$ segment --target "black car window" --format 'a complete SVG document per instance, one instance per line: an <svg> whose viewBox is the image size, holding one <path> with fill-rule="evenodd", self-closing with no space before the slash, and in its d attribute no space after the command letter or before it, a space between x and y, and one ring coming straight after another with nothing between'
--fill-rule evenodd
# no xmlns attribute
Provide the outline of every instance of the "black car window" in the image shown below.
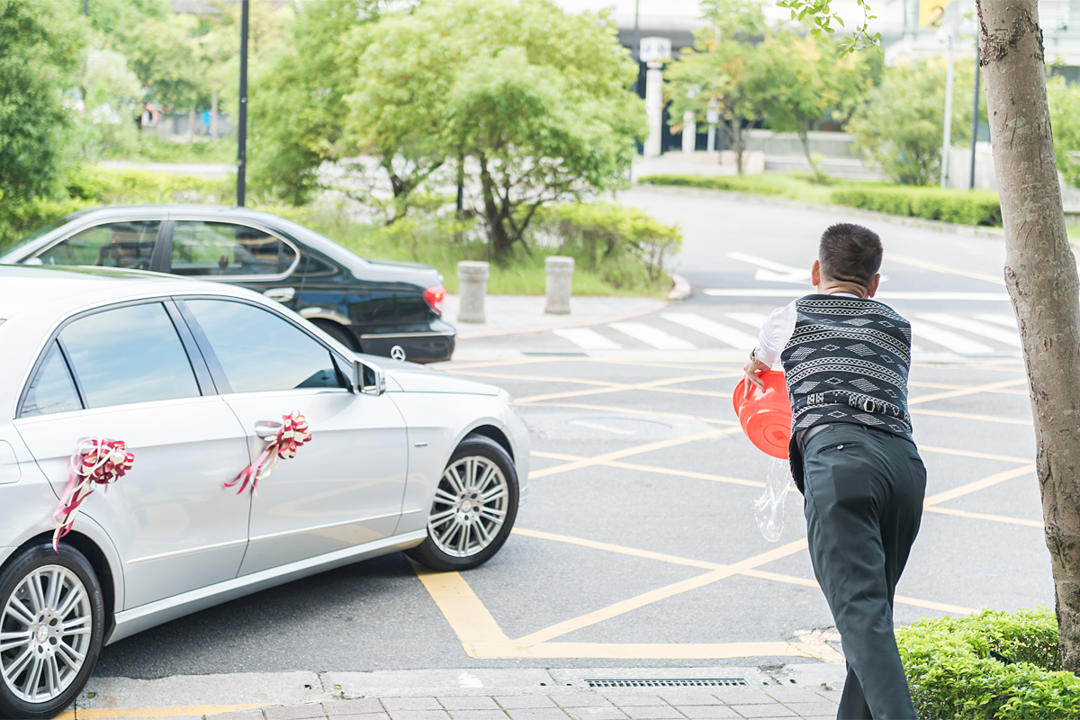
<svg viewBox="0 0 1080 720"><path fill-rule="evenodd" d="M51 265L85 265L141 269L149 269L159 226L159 220L113 222L95 226L81 231L35 256L44 264Z"/></svg>
<svg viewBox="0 0 1080 720"><path fill-rule="evenodd" d="M21 417L62 412L81 409L82 405L79 399L67 365L61 354L57 343L53 340L42 363L30 384L22 405Z"/></svg>
<svg viewBox="0 0 1080 720"><path fill-rule="evenodd" d="M242 303L222 300L188 300L186 304L203 330L232 390L236 392L249 392L344 386L336 370L330 350L288 321L266 310Z"/></svg>
<svg viewBox="0 0 1080 720"><path fill-rule="evenodd" d="M199 390L189 359L170 317L161 303L150 303L103 311L74 321L63 330L60 335L88 406L92 408L122 404L198 396Z"/></svg>
<svg viewBox="0 0 1080 720"><path fill-rule="evenodd" d="M183 275L275 275L288 271L297 256L293 248L276 237L261 230L244 225L218 222L181 220L174 223L171 273Z"/></svg>

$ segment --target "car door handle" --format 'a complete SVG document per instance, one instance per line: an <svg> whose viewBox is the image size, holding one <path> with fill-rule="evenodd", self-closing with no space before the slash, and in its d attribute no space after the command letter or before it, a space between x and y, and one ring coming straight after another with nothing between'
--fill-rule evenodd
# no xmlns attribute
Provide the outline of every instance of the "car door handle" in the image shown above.
<svg viewBox="0 0 1080 720"><path fill-rule="evenodd" d="M270 288L263 293L265 297L283 303L293 300L295 296L295 288L289 287Z"/></svg>
<svg viewBox="0 0 1080 720"><path fill-rule="evenodd" d="M276 439L278 433L282 427L282 423L273 421L258 421L255 425L255 432L260 438L266 441L272 441Z"/></svg>

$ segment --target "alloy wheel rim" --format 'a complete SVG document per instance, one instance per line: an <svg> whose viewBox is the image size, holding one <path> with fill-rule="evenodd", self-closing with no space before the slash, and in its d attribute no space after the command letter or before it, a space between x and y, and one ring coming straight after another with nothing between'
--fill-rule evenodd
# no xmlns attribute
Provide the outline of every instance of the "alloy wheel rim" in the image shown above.
<svg viewBox="0 0 1080 720"><path fill-rule="evenodd" d="M89 595L81 579L68 568L58 565L45 565L25 576L6 600L0 622L0 672L7 687L17 698L29 703L43 703L56 698L70 686L84 666L91 640L92 622Z"/></svg>
<svg viewBox="0 0 1080 720"><path fill-rule="evenodd" d="M509 487L505 475L493 461L481 456L470 456L451 463L444 472L438 486L428 523L429 536L440 550L448 555L461 558L473 556L490 546L505 523L509 498Z"/></svg>

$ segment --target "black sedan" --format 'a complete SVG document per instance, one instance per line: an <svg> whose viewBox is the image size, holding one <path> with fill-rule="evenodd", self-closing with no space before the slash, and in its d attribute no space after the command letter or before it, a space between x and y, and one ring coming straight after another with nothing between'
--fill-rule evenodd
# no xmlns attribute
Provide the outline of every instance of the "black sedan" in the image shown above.
<svg viewBox="0 0 1080 720"><path fill-rule="evenodd" d="M0 252L0 263L103 266L148 270L226 282L255 290L293 309L354 350L419 362L449 360L455 347L456 330L440 318L445 294L440 274L430 265L363 259L325 237L294 222L270 214L241 208L209 206L150 205L98 208L76 212L32 234Z"/></svg>

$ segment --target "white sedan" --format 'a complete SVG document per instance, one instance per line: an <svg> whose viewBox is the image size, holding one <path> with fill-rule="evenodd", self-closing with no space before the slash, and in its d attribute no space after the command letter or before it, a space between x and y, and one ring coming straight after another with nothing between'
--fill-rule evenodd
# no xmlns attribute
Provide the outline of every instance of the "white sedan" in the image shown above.
<svg viewBox="0 0 1080 720"><path fill-rule="evenodd" d="M462 570L485 562L503 545L515 520L521 483L528 475L529 437L506 391L422 367L355 353L276 303L241 288L130 271L0 266L0 602L0 717L52 717L71 702L87 680L102 646L165 621L271 586L362 559L401 550L436 570ZM303 443L303 421L312 439Z"/></svg>

